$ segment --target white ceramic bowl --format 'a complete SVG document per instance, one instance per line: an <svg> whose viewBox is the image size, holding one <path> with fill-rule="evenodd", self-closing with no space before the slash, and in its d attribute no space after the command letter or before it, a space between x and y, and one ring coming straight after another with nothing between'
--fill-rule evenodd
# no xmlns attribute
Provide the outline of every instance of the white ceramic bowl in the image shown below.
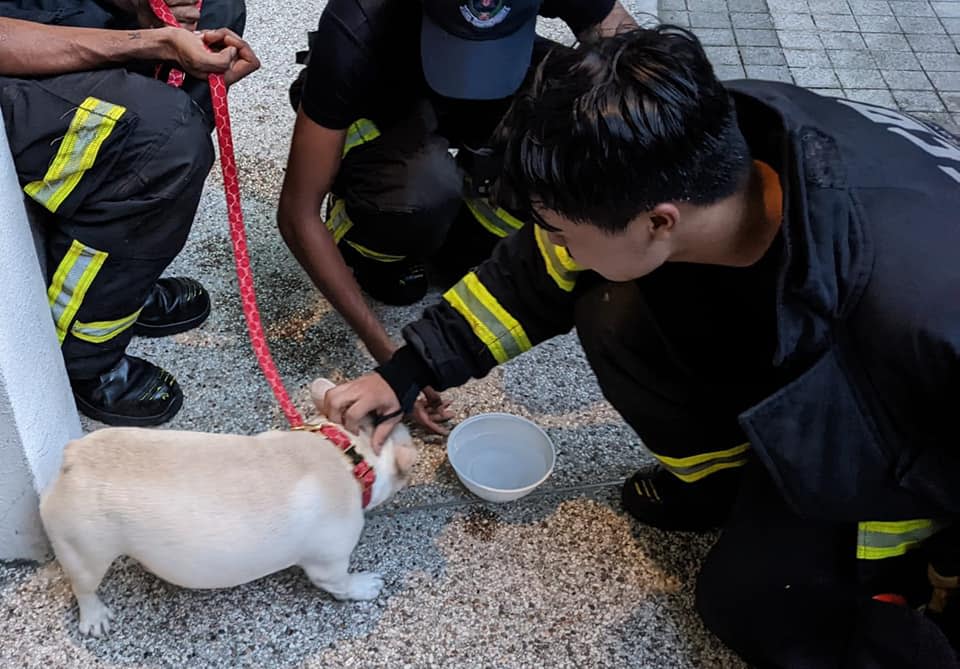
<svg viewBox="0 0 960 669"><path fill-rule="evenodd" d="M548 435L533 422L517 416L503 413L488 413L474 416L457 425L449 436L447 443L447 456L457 476L470 491L483 499L494 502L506 502L520 498L532 491L550 476L555 463L555 449Z"/></svg>

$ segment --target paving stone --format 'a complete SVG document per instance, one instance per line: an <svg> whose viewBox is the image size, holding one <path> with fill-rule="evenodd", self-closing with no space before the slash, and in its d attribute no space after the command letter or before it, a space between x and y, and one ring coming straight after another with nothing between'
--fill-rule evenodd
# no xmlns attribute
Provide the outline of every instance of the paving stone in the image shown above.
<svg viewBox="0 0 960 669"><path fill-rule="evenodd" d="M737 12L768 13L769 11L765 0L727 0L728 7L731 12Z"/></svg>
<svg viewBox="0 0 960 669"><path fill-rule="evenodd" d="M772 14L772 20L774 25L777 29L786 30L814 30L816 27L810 14L789 13L787 14Z"/></svg>
<svg viewBox="0 0 960 669"><path fill-rule="evenodd" d="M815 14L851 14L850 8L845 0L809 0L808 4L811 12Z"/></svg>
<svg viewBox="0 0 960 669"><path fill-rule="evenodd" d="M787 48L810 49L818 49L823 47L820 37L816 32L802 31L777 31L779 41L782 47Z"/></svg>
<svg viewBox="0 0 960 669"><path fill-rule="evenodd" d="M775 26L770 15L766 13L754 13L732 12L730 18L733 26L740 28L765 29L771 29Z"/></svg>
<svg viewBox="0 0 960 669"><path fill-rule="evenodd" d="M872 54L877 64L881 69L900 70L921 69L920 63L912 52L896 51L871 51Z"/></svg>
<svg viewBox="0 0 960 669"><path fill-rule="evenodd" d="M914 16L929 17L936 16L929 2L892 2L891 7L894 14L898 16Z"/></svg>
<svg viewBox="0 0 960 669"><path fill-rule="evenodd" d="M794 82L788 67L784 66L756 65L746 65L745 67L747 76L751 78L792 83Z"/></svg>
<svg viewBox="0 0 960 669"><path fill-rule="evenodd" d="M867 47L859 32L822 32L819 36L822 43L828 49L862 49Z"/></svg>
<svg viewBox="0 0 960 669"><path fill-rule="evenodd" d="M936 90L941 91L946 91L955 92L960 91L960 72L928 72L927 74Z"/></svg>
<svg viewBox="0 0 960 669"><path fill-rule="evenodd" d="M892 16L861 16L857 15L856 20L861 32L866 33L897 33L902 30L896 18Z"/></svg>
<svg viewBox="0 0 960 669"><path fill-rule="evenodd" d="M960 18L941 18L941 21L948 33L953 34L960 34Z"/></svg>
<svg viewBox="0 0 960 669"><path fill-rule="evenodd" d="M730 29L719 29L703 28L694 30L697 36L704 45L715 45L724 46L734 44L733 31Z"/></svg>
<svg viewBox="0 0 960 669"><path fill-rule="evenodd" d="M686 0L659 0L659 8L662 10L686 10Z"/></svg>
<svg viewBox="0 0 960 669"><path fill-rule="evenodd" d="M905 36L912 49L916 52L945 53L956 53L956 46L951 38L946 35L922 35L906 34Z"/></svg>
<svg viewBox="0 0 960 669"><path fill-rule="evenodd" d="M891 90L894 98L901 109L907 111L922 111L941 112L945 109L939 97L935 92L929 91L909 91Z"/></svg>
<svg viewBox="0 0 960 669"><path fill-rule="evenodd" d="M687 0L687 9L691 11L720 12L730 11L725 0Z"/></svg>
<svg viewBox="0 0 960 669"><path fill-rule="evenodd" d="M960 54L952 53L917 53L917 57L925 70L929 72L946 71L960 71Z"/></svg>
<svg viewBox="0 0 960 669"><path fill-rule="evenodd" d="M742 65L715 65L714 68L715 75L722 81L733 79L742 79L746 76Z"/></svg>
<svg viewBox="0 0 960 669"><path fill-rule="evenodd" d="M735 31L737 43L742 46L779 46L779 42L775 30L769 30L736 28Z"/></svg>
<svg viewBox="0 0 960 669"><path fill-rule="evenodd" d="M743 63L747 65L782 65L786 64L783 52L779 47L742 47L740 51Z"/></svg>
<svg viewBox="0 0 960 669"><path fill-rule="evenodd" d="M690 25L694 28L728 28L731 26L729 14L725 12L697 12L693 11L689 13Z"/></svg>
<svg viewBox="0 0 960 669"><path fill-rule="evenodd" d="M838 68L834 70L842 86L846 89L863 89L886 88L886 83L881 74L880 70L860 69L848 69Z"/></svg>
<svg viewBox="0 0 960 669"><path fill-rule="evenodd" d="M831 97L844 97L842 89L836 88L812 88L810 90L820 95Z"/></svg>
<svg viewBox="0 0 960 669"><path fill-rule="evenodd" d="M805 12L809 11L809 6L807 0L767 0L766 3L771 13L778 13Z"/></svg>
<svg viewBox="0 0 960 669"><path fill-rule="evenodd" d="M898 21L904 33L935 35L942 35L946 32L944 27L939 19L934 17L899 17Z"/></svg>
<svg viewBox="0 0 960 669"><path fill-rule="evenodd" d="M661 10L659 13L660 22L664 24L676 25L689 28L690 24L689 12L677 10Z"/></svg>
<svg viewBox="0 0 960 669"><path fill-rule="evenodd" d="M876 63L872 53L865 50L828 50L827 53L834 67L847 69L868 68L874 68Z"/></svg>
<svg viewBox="0 0 960 669"><path fill-rule="evenodd" d="M839 87L840 85L832 68L811 67L807 68L799 68L791 67L790 71L797 85L808 87Z"/></svg>
<svg viewBox="0 0 960 669"><path fill-rule="evenodd" d="M896 102L888 89L884 88L882 89L869 89L853 90L845 89L846 97L852 100L868 103L890 108L896 108Z"/></svg>
<svg viewBox="0 0 960 669"><path fill-rule="evenodd" d="M855 32L859 31L859 27L852 15L846 15L824 14L814 14L814 20L818 29L820 30L836 32Z"/></svg>
<svg viewBox="0 0 960 669"><path fill-rule="evenodd" d="M957 132L956 122L951 114L947 113L925 112L913 112L910 115L922 120L931 122L950 132Z"/></svg>
<svg viewBox="0 0 960 669"><path fill-rule="evenodd" d="M911 90L933 90L933 86L925 73L921 71L912 71L882 70L882 74L890 89Z"/></svg>
<svg viewBox="0 0 960 669"><path fill-rule="evenodd" d="M741 63L740 52L736 47L706 46L705 51L711 62L716 65L728 65Z"/></svg>
<svg viewBox="0 0 960 669"><path fill-rule="evenodd" d="M949 111L955 113L960 113L960 92L944 92L940 94L942 100Z"/></svg>
<svg viewBox="0 0 960 669"><path fill-rule="evenodd" d="M826 52L822 50L807 50L783 49L783 55L788 65L794 67L829 67L831 64Z"/></svg>
<svg viewBox="0 0 960 669"><path fill-rule="evenodd" d="M937 15L943 18L960 18L960 2L952 1L940 1L931 3Z"/></svg>
<svg viewBox="0 0 960 669"><path fill-rule="evenodd" d="M910 47L905 37L901 34L865 33L862 36L870 49L889 51L910 51Z"/></svg>
<svg viewBox="0 0 960 669"><path fill-rule="evenodd" d="M892 15L890 3L879 0L847 0L853 15Z"/></svg>

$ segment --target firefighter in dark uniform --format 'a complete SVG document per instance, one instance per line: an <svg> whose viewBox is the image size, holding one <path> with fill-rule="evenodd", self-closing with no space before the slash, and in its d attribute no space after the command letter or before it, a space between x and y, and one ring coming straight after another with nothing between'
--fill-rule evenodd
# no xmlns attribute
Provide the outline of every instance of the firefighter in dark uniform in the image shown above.
<svg viewBox="0 0 960 669"><path fill-rule="evenodd" d="M114 425L155 425L169 420L181 407L183 394L172 374L145 360L124 353L133 335L162 336L184 331L201 324L211 309L206 290L195 279L159 277L185 243L214 154L210 134L213 124L206 73L223 72L229 84L255 70L260 63L240 37L246 11L242 0L206 0L199 14L192 4L172 1L172 9L185 29L161 27L144 0L64 3L56 0L0 0L0 106L20 183L44 229L49 301L78 408L90 417ZM165 84L169 64L177 64L188 72L183 90Z"/></svg>
<svg viewBox="0 0 960 669"><path fill-rule="evenodd" d="M360 289L388 304L410 304L424 297L428 284L423 262L429 257L452 282L488 255L494 244L522 225L520 220L489 203L487 188L499 167L488 159L487 141L529 68L552 44L534 35L537 15L562 18L583 43L633 22L616 0L330 0L310 38L309 62L290 91L297 118L278 211L279 228L288 246L326 297L353 328L377 362L386 362L396 347L361 295ZM449 153L450 147L458 150L456 162ZM320 206L330 192L325 214Z"/></svg>
<svg viewBox="0 0 960 669"><path fill-rule="evenodd" d="M329 391L324 414L351 427L368 412L384 416L410 406L420 386L454 387L574 326L605 394L662 465L631 477L623 488L623 506L641 522L669 529L724 528L699 575L696 604L706 625L753 665L768 667L959 667L951 642L960 636L959 603L949 602L957 586L960 541L954 523L960 514L960 434L955 413L960 395L960 142L937 126L877 106L821 96L787 84L757 81L718 82L696 38L678 28L663 27L616 36L584 49L559 51L549 56L503 123L504 193L537 221L511 237L403 332L407 344L374 373ZM377 440L400 418L379 425Z"/></svg>

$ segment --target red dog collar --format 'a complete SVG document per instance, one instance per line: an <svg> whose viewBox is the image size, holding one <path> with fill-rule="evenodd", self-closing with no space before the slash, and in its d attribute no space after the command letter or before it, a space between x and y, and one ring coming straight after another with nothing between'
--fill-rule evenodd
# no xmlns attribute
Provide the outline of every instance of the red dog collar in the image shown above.
<svg viewBox="0 0 960 669"><path fill-rule="evenodd" d="M372 490L376 477L373 469L358 452L351 438L338 425L326 422L319 424L305 424L291 429L297 431L306 431L319 433L326 438L350 457L354 465L353 474L362 487L362 507L366 508L371 500Z"/></svg>

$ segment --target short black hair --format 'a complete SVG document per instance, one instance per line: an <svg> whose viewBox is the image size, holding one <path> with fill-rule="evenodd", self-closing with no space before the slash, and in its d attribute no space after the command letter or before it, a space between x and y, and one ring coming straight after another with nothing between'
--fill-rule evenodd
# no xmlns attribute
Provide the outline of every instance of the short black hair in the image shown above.
<svg viewBox="0 0 960 669"><path fill-rule="evenodd" d="M575 48L557 47L540 63L496 130L495 141L504 155L504 168L497 196L500 202L530 216L533 204L554 211L573 222L590 224L611 232L621 231L637 216L663 202L711 203L733 194L744 181L751 163L749 148L738 126L733 100L715 75L701 44L691 32L675 26L663 25L650 29L639 28Z"/></svg>

